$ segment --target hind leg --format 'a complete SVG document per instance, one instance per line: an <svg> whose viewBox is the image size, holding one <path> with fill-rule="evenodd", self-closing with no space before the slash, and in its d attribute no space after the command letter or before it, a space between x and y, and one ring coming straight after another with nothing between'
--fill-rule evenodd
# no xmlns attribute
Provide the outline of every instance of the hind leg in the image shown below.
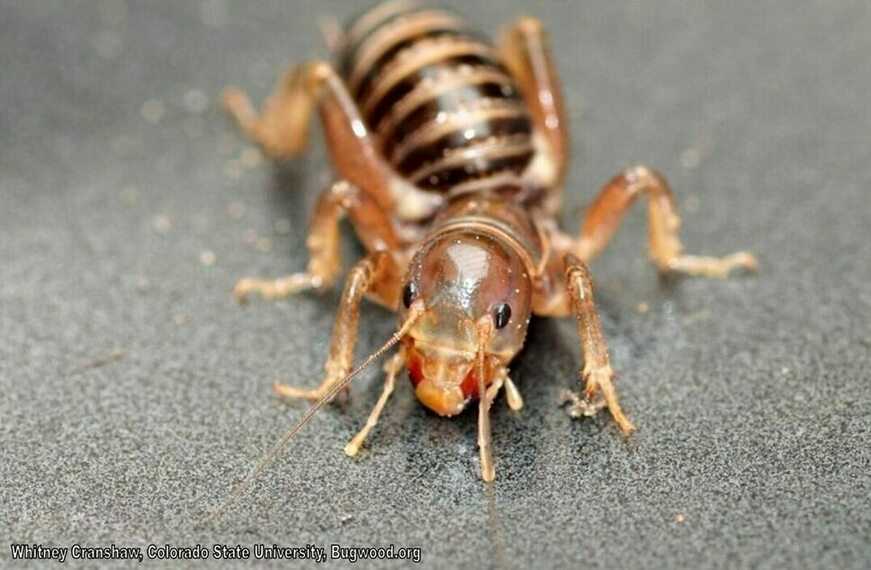
<svg viewBox="0 0 871 570"><path fill-rule="evenodd" d="M247 136L259 145L272 158L289 158L300 154L305 148L308 142L310 118L316 103L317 80L309 67L300 66L288 70L279 80L273 92L265 101L262 112L258 114L247 95L237 87L228 87L224 90L223 99L224 106Z"/></svg>
<svg viewBox="0 0 871 570"><path fill-rule="evenodd" d="M537 154L525 175L535 187L547 189L551 193L545 207L552 212L558 211L559 197L566 170L569 151L569 127L563 103L559 78L550 50L547 35L541 22L535 18L525 17L515 22L504 32L500 44L500 53L520 87L525 101L531 113L536 131Z"/></svg>
<svg viewBox="0 0 871 570"><path fill-rule="evenodd" d="M753 255L744 251L721 257L685 255L679 236L680 218L677 212L674 197L666 181L660 174L644 166L638 166L626 170L609 181L589 208L582 226L580 238L574 248L580 258L590 260L602 251L616 231L625 213L638 197L644 196L648 199L649 211L649 234L650 254L653 262L662 273L670 272L709 277L725 278L734 269L756 270L757 262Z"/></svg>
<svg viewBox="0 0 871 570"><path fill-rule="evenodd" d="M258 115L247 96L239 88L229 87L224 92L224 104L244 132L274 158L291 158L302 152L307 144L311 117L315 109L319 111L327 145L333 163L342 178L367 192L384 211L397 213L404 219L419 219L430 215L443 201L438 194L423 192L399 178L392 169L381 157L376 144L344 82L330 64L322 61L313 61L293 68L284 75Z"/></svg>

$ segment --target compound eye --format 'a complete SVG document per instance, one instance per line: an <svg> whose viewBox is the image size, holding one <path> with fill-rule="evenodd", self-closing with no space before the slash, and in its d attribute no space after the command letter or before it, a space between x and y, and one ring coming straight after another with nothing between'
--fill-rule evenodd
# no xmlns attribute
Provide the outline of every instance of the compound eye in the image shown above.
<svg viewBox="0 0 871 570"><path fill-rule="evenodd" d="M410 308L418 293L417 287L413 282L409 282L403 289L402 297L403 303L406 308Z"/></svg>
<svg viewBox="0 0 871 570"><path fill-rule="evenodd" d="M509 323L511 316L511 308L507 303L503 303L495 308L494 313L494 324L497 329L503 328Z"/></svg>

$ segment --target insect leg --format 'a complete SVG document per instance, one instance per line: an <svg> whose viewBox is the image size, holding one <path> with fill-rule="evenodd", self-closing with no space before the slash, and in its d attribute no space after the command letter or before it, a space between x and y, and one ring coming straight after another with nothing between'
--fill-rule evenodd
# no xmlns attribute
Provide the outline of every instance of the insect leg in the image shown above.
<svg viewBox="0 0 871 570"><path fill-rule="evenodd" d="M250 294L255 293L268 300L284 298L290 295L309 289L325 289L331 287L338 276L341 264L340 241L340 222L347 210L347 203L343 195L346 184L338 183L322 192L317 201L310 225L309 233L306 243L309 253L309 259L307 271L273 279L244 278L238 281L233 292L239 302L245 302Z"/></svg>
<svg viewBox="0 0 871 570"><path fill-rule="evenodd" d="M624 171L609 181L589 208L582 226L580 239L575 249L582 259L589 260L602 251L615 232L627 210L640 195L648 197L649 211L649 239L651 258L660 271L723 278L736 268L756 270L757 262L753 255L744 251L721 257L684 255L679 235L680 218L677 212L674 197L665 179L658 172L643 166L638 166Z"/></svg>
<svg viewBox="0 0 871 570"><path fill-rule="evenodd" d="M321 384L316 389L305 389L277 383L273 387L277 395L287 398L317 400L327 393L332 385L341 380L348 374L352 367L355 346L358 336L358 328L361 303L365 294L373 291L379 287L390 286L398 290L394 295L398 298L399 280L393 278L398 272L395 267L395 261L388 252L378 251L368 255L359 261L350 272L345 284L333 330L329 354L325 367L326 375ZM386 285L381 282L392 281Z"/></svg>
<svg viewBox="0 0 871 570"><path fill-rule="evenodd" d="M569 128L563 104L560 83L543 24L537 19L524 17L511 25L502 35L500 49L504 60L519 84L539 135L544 139L543 149L533 162L528 173L535 179L535 183L544 188L560 188L564 177L569 149Z"/></svg>
<svg viewBox="0 0 871 570"><path fill-rule="evenodd" d="M384 368L386 376L382 393L372 411L364 426L351 440L346 446L344 450L347 455L352 457L356 455L372 429L376 426L384 407L394 389L396 377L405 365L405 357L403 353L399 352L386 362Z"/></svg>
<svg viewBox="0 0 871 570"><path fill-rule="evenodd" d="M266 99L262 111L258 114L247 95L238 87L226 87L223 94L223 102L226 109L249 138L261 146L266 153L274 158L291 158L301 153L307 146L310 118L316 103L317 82L313 77L311 66L302 65L293 67L284 73L277 82L272 94Z"/></svg>
<svg viewBox="0 0 871 570"><path fill-rule="evenodd" d="M390 221L380 208L364 193L345 181L338 181L321 194L316 204L312 218L307 243L310 258L307 271L273 279L243 278L235 285L234 294L240 302L244 302L251 294L256 293L267 300L278 299L309 289L321 290L331 287L337 278L341 268L340 237L340 221L348 213L359 237L369 251L384 249L394 251L400 246Z"/></svg>
<svg viewBox="0 0 871 570"><path fill-rule="evenodd" d="M377 146L344 82L331 65L322 61L312 61L293 68L281 79L272 96L268 98L260 115L255 112L247 96L239 88L229 87L224 92L224 104L246 134L261 146L265 152L276 158L288 158L298 155L306 147L311 116L315 108L319 111L332 161L341 177L370 194L379 206L386 211L395 211L405 219L416 219L428 216L442 203L440 195L423 192L399 178L388 164L381 158Z"/></svg>
<svg viewBox="0 0 871 570"><path fill-rule="evenodd" d="M584 361L584 365L581 374L586 386L582 397L568 391L567 398L573 402L568 412L574 417L591 416L606 405L622 433L627 435L635 429L631 422L622 411L613 382L613 372L610 365L607 345L594 303L591 276L585 263L569 253L565 257L567 286L576 319Z"/></svg>

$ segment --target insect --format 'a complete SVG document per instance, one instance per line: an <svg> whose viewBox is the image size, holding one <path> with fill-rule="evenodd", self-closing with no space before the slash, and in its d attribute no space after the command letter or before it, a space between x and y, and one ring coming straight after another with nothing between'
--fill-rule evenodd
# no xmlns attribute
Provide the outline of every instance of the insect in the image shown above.
<svg viewBox="0 0 871 570"><path fill-rule="evenodd" d="M725 278L733 269L756 269L756 259L747 251L721 257L684 255L679 235L679 218L672 192L663 176L644 165L626 169L606 184L587 211L579 235L568 235L557 223L569 152L568 127L559 82L542 23L529 17L516 21L494 45L472 30L455 13L402 0L379 5L353 20L332 42L337 62L312 61L290 69L258 114L242 90L227 88L223 102L244 133L275 159L295 158L306 146L311 115L318 110L337 179L317 200L307 241L310 259L305 272L274 279L246 278L238 282L234 292L241 301L255 294L272 300L307 290L322 290L335 286L340 275L339 220L347 215L366 252L346 276L322 383L311 389L275 384L278 396L316 402L255 470L254 477L320 408L344 391L362 369L398 345L398 349L387 361L383 391L363 428L344 448L349 456L355 455L379 419L402 369L407 369L418 400L439 416L454 416L477 400L480 475L486 482L495 479L489 409L503 387L508 405L517 411L524 404L507 368L523 345L530 317L575 317L583 361L579 393L569 392L569 414L590 417L606 407L624 435L635 429L620 405L605 339L596 310L588 262L605 248L629 207L639 198L646 198L649 210L649 247L653 264L662 272ZM399 329L381 348L353 369L360 305L366 297L399 314Z"/></svg>

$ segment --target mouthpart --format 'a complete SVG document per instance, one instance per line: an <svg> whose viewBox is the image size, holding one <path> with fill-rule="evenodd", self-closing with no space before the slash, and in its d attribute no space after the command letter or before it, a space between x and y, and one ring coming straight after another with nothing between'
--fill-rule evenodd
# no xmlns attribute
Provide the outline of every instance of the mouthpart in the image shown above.
<svg viewBox="0 0 871 570"><path fill-rule="evenodd" d="M479 398L478 369L474 353L459 351L418 341L406 336L405 347L410 380L415 389L416 396L422 404L440 416L448 417L458 415L472 399ZM492 377L491 358L486 358L484 370L484 385L489 384Z"/></svg>

